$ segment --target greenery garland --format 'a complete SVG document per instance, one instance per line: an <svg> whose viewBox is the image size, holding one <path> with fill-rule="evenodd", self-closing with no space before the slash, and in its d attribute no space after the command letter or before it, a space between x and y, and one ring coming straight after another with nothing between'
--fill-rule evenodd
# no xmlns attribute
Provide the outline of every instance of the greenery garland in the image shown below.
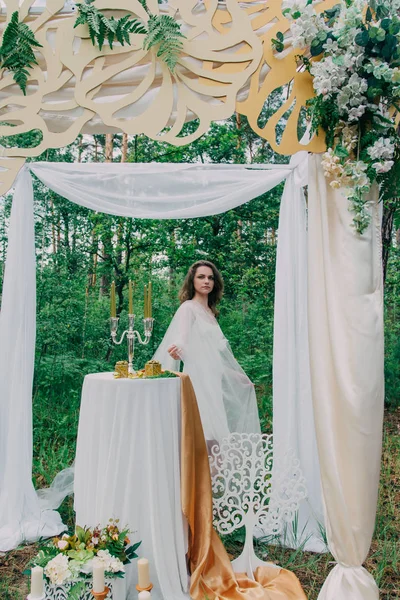
<svg viewBox="0 0 400 600"><path fill-rule="evenodd" d="M127 15L118 19L108 18L98 9L94 5L95 0L84 0L84 2L76 5L78 9L78 16L74 26L87 25L92 43L97 43L101 50L106 39L111 47L116 39L122 46L126 43L130 45L130 33L144 34L143 49L149 50L153 47L158 47L157 56L166 63L170 70L174 71L178 58L183 46L183 41L184 36L181 31L180 26L170 15L155 15L150 12L145 0L139 0L149 17L148 23L144 24L141 20Z"/></svg>
<svg viewBox="0 0 400 600"><path fill-rule="evenodd" d="M7 69L13 73L14 82L18 84L24 95L26 95L26 87L30 69L33 65L38 64L34 53L34 48L41 48L42 46L36 39L34 34L28 25L19 21L19 15L18 11L14 11L8 24L3 34L2 44L0 47L0 68Z"/></svg>

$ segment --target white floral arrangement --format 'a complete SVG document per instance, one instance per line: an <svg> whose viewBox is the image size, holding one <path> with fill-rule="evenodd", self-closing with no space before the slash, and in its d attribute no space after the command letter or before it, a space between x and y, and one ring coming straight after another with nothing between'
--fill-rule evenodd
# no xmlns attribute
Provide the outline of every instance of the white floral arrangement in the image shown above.
<svg viewBox="0 0 400 600"><path fill-rule="evenodd" d="M103 528L99 526L92 529L88 528L76 527L74 534L54 538L39 549L38 553L30 562L29 567L39 566L43 567L46 583L55 586L70 584L67 598L71 600L78 598L86 586L86 581L92 578L93 566L103 566L107 578L120 578L125 576L125 565L130 563L137 556L136 551L141 542L131 545L127 529L119 531L118 522L110 519L108 525Z"/></svg>
<svg viewBox="0 0 400 600"><path fill-rule="evenodd" d="M381 197L396 198L400 195L400 139L395 120L396 113L400 112L400 0L339 0L337 5L328 10L323 10L322 0L289 0L283 2L282 11L290 21L291 45L303 52L298 58L301 66L309 71L312 76L315 95L307 104L312 133L323 129L326 136L327 150L323 157L322 166L332 188L342 188L354 214L354 225L357 232L362 233L369 224L368 195L375 180L380 185ZM283 34L279 33L273 43L279 53L286 48Z"/></svg>

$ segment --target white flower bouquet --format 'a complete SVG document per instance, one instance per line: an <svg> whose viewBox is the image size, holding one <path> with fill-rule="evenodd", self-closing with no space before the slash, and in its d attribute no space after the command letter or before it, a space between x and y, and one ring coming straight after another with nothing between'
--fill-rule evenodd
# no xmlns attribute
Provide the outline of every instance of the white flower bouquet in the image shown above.
<svg viewBox="0 0 400 600"><path fill-rule="evenodd" d="M342 188L351 205L354 215L354 225L359 234L365 230L369 222L366 198L374 180L380 184L381 197L395 198L400 195L400 140L395 118L400 111L400 0L341 0L333 8L324 11L320 0L297 0L283 3L283 12L291 23L291 44L304 52L298 57L301 67L307 69L313 77L315 96L309 101L307 106L312 132L323 130L326 136L327 150L323 157L323 166L325 174L333 188ZM282 52L286 45L281 32L273 42L277 51Z"/></svg>
<svg viewBox="0 0 400 600"><path fill-rule="evenodd" d="M43 567L46 583L55 586L70 584L67 597L71 600L77 599L85 586L86 580L91 579L94 564L103 565L106 578L119 578L124 577L126 564L130 563L132 559L137 558L136 551L141 542L131 545L127 529L119 531L118 522L111 519L106 527L84 528L77 526L73 535L64 534L61 538L57 537L41 547L38 553L30 562L29 567L38 566Z"/></svg>

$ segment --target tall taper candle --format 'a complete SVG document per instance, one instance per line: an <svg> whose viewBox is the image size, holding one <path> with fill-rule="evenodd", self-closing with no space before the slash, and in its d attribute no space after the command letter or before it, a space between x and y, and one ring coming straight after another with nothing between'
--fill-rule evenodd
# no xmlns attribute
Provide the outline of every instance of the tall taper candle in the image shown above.
<svg viewBox="0 0 400 600"><path fill-rule="evenodd" d="M93 592L100 593L104 592L105 586L105 570L103 564L99 564L93 561Z"/></svg>
<svg viewBox="0 0 400 600"><path fill-rule="evenodd" d="M151 584L150 580L149 569L149 562L147 558L142 558L137 560L138 574L138 586L143 589L148 588Z"/></svg>
<svg viewBox="0 0 400 600"><path fill-rule="evenodd" d="M152 282L150 281L148 285L148 316L151 317L152 317Z"/></svg>
<svg viewBox="0 0 400 600"><path fill-rule="evenodd" d="M129 314L133 314L133 287L131 279L129 282Z"/></svg>
<svg viewBox="0 0 400 600"><path fill-rule="evenodd" d="M144 318L147 318L148 316L148 294L147 285L145 285L144 288Z"/></svg>
<svg viewBox="0 0 400 600"><path fill-rule="evenodd" d="M115 282L113 281L111 285L110 301L111 317L116 317L116 306L115 287Z"/></svg>
<svg viewBox="0 0 400 600"><path fill-rule="evenodd" d="M42 599L44 595L43 567L36 566L31 569L31 584L30 597L32 600L37 599Z"/></svg>

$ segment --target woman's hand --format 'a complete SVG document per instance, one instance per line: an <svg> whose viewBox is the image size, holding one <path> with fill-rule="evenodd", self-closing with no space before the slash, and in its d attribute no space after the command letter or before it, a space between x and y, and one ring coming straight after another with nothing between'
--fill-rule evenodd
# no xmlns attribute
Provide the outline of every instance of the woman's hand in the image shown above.
<svg viewBox="0 0 400 600"><path fill-rule="evenodd" d="M175 345L171 345L167 350L170 356L175 360L181 360L181 349L179 348Z"/></svg>

